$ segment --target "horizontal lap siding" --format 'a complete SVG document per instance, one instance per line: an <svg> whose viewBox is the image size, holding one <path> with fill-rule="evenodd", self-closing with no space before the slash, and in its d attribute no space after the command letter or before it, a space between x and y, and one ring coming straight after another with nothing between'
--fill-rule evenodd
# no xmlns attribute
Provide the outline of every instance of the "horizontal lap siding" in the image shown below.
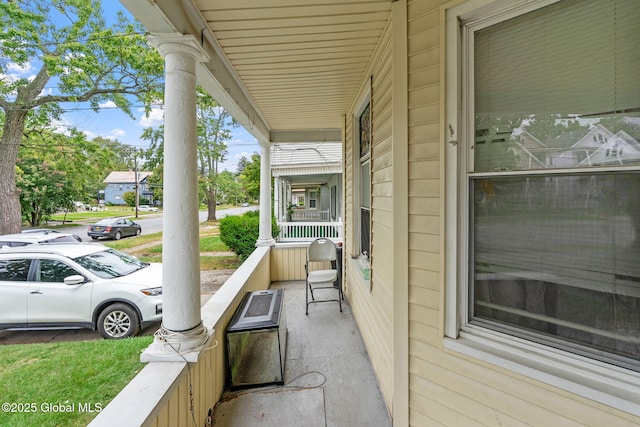
<svg viewBox="0 0 640 427"><path fill-rule="evenodd" d="M362 279L362 274L355 261L347 258L346 267L347 273L346 284L349 300L360 329L387 405L390 406L392 391L392 347L393 325L392 321L393 281L391 242L393 238L392 218L391 214L393 203L391 191L392 169L391 149L392 143L392 72L391 49L391 29L389 25L382 36L366 78L372 77L371 104L372 108L371 181L372 185L371 216L371 286ZM360 202L354 199L353 185L354 175L359 170L351 165L359 165L359 159L352 157L357 155L358 150L354 146L354 128L353 117L356 111L351 111L347 118L346 131L346 151L345 160L347 167L346 201L347 223L348 231L353 227L354 213ZM353 233L347 231L346 242L353 248L360 246L358 241L354 242ZM355 110L361 105L354 105Z"/></svg>
<svg viewBox="0 0 640 427"><path fill-rule="evenodd" d="M632 421L619 418L597 406L585 401L573 400L569 394L549 386L544 386L532 381L520 378L490 366L479 365L477 361L449 354L435 347L412 340L412 352L421 356L411 356L410 364L412 368L411 389L416 400L420 402L430 401L447 412L455 412L460 419L465 421L457 425L467 425L467 418L471 424L491 426L496 425L518 425L597 426L629 426L636 425ZM429 416L440 416L436 413L429 412Z"/></svg>
<svg viewBox="0 0 640 427"><path fill-rule="evenodd" d="M444 235L443 224L441 168L444 143L441 138L440 110L444 100L440 99L440 59L441 51L439 6L447 2L438 0L410 0L408 4L408 18L409 148L408 174L409 178L409 381L409 417L411 425L428 426L558 425L567 426L588 425L633 426L634 417L500 368L442 348L444 309L441 305L444 279L441 269L444 255L441 251Z"/></svg>

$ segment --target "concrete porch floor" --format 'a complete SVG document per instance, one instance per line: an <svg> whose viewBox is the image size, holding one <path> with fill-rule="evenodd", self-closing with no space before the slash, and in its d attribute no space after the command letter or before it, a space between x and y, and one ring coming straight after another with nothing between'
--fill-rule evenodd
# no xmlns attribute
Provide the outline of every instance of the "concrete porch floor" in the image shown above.
<svg viewBox="0 0 640 427"><path fill-rule="evenodd" d="M285 290L284 308L286 312L288 332L286 355L284 386L273 386L247 389L225 393L216 407L213 418L213 426L276 426L280 427L297 426L323 426L332 427L349 426L384 427L392 424L361 336L347 300L343 301L343 313L339 312L338 302L309 305L309 316L305 315L305 282L300 282L272 283L271 289L280 288ZM332 299L338 292L329 291ZM322 295L316 292L316 298L323 299Z"/></svg>

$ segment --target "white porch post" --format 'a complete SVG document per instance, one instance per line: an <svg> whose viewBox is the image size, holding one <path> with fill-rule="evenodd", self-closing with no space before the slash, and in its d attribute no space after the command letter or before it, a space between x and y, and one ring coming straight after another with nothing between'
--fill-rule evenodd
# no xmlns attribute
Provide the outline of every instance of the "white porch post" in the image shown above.
<svg viewBox="0 0 640 427"><path fill-rule="evenodd" d="M183 354L200 348L209 336L201 321L200 306L199 214L198 209L196 105L196 61L206 60L206 55L193 37L172 34L154 36L149 39L165 58L164 168L163 255L163 315L162 328L165 334L156 336L152 349L146 353L165 353L160 360L167 360L166 355L179 353Z"/></svg>
<svg viewBox="0 0 640 427"><path fill-rule="evenodd" d="M259 237L256 246L271 246L275 245L275 241L272 236L271 215L271 182L270 159L270 147L268 143L267 145L261 145L261 161L260 184L260 208Z"/></svg>
<svg viewBox="0 0 640 427"><path fill-rule="evenodd" d="M280 198L281 194L281 179L277 175L274 179L274 192L273 190L274 197L274 214L277 221L283 221L281 209L281 202Z"/></svg>

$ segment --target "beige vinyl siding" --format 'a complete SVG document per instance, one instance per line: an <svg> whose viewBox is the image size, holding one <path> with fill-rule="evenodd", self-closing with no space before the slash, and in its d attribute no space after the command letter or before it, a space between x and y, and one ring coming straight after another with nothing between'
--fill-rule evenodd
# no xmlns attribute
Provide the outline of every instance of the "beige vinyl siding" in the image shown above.
<svg viewBox="0 0 640 427"><path fill-rule="evenodd" d="M387 404L390 408L393 389L392 364L392 342L393 332L392 312L393 290L392 245L393 233L391 212L393 204L391 187L392 171L391 156L392 136L391 132L392 116L391 101L392 97L391 25L390 21L380 40L365 79L371 78L371 98L372 130L371 156L372 192L371 219L371 283L366 283L356 262L348 256L345 264L347 294L365 342ZM347 116L345 149L346 178L345 191L346 197L345 212L347 212L346 229L347 254L353 254L359 243L354 238L353 232L354 222L354 212L359 205L359 200L354 200L355 194L352 187L353 175L359 170L353 168L353 164L359 164L359 159L352 157L357 155L357 148L354 148L354 116L360 105L354 105ZM363 94L369 83L363 81Z"/></svg>
<svg viewBox="0 0 640 427"><path fill-rule="evenodd" d="M409 127L408 132L409 154L408 170L409 182L409 392L409 421L413 426L436 425L492 426L497 425L628 426L640 424L640 420L634 416L517 374L513 372L443 348L444 300L443 248L444 230L443 172L445 143L443 139L445 126L441 122L441 111L444 101L441 97L441 35L439 7L448 2L436 0L414 0L408 2L408 41Z"/></svg>

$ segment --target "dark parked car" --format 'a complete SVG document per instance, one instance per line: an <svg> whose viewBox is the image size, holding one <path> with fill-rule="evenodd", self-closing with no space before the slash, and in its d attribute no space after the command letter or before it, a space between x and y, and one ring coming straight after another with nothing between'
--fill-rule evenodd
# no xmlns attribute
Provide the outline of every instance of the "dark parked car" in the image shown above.
<svg viewBox="0 0 640 427"><path fill-rule="evenodd" d="M117 240L123 237L132 236L137 236L141 234L141 226L138 224L126 218L107 218L99 221L95 224L89 226L87 235L95 240L101 237L105 237Z"/></svg>

